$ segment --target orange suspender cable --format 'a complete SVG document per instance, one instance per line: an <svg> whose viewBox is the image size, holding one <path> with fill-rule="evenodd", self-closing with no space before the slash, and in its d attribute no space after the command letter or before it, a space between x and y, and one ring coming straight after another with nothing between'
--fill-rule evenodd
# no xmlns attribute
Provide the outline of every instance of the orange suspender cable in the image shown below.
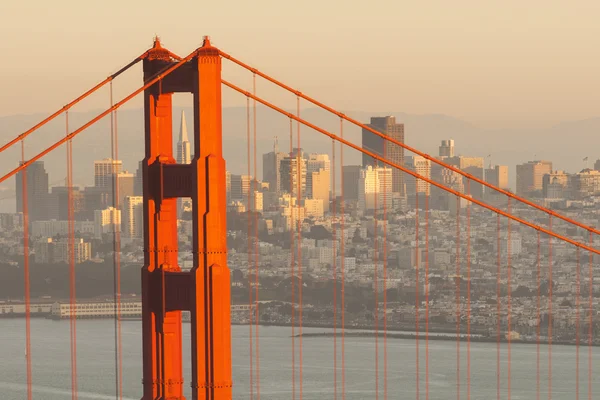
<svg viewBox="0 0 600 400"><path fill-rule="evenodd" d="M466 256L467 278L467 400L471 400L471 203L467 201L466 210ZM467 194L471 195L470 185L471 181L467 179Z"/></svg>
<svg viewBox="0 0 600 400"><path fill-rule="evenodd" d="M461 282L460 273L460 218L461 198L456 197L456 238L455 236L456 244L456 276L455 280L456 284L456 353L456 390L457 400L460 400L460 319L461 315L460 310L460 286Z"/></svg>
<svg viewBox="0 0 600 400"><path fill-rule="evenodd" d="M540 314L541 306L540 292L541 278L541 235L539 231L537 233L537 315L536 338L536 400L540 400L540 336L541 318Z"/></svg>
<svg viewBox="0 0 600 400"><path fill-rule="evenodd" d="M298 220L297 224L298 242L298 254L297 258L299 283L298 288L298 298L299 312L298 314L299 330L299 399L302 400L303 396L303 341L302 333L303 315L303 304L302 295L303 289L302 252L302 236L301 232L303 221L304 213L300 214L302 198L301 172L302 166L302 162L300 150L301 148L300 129L301 125L298 120L297 129L297 192ZM300 117L300 98L297 96L297 116Z"/></svg>
<svg viewBox="0 0 600 400"><path fill-rule="evenodd" d="M549 239L549 260L548 283L548 308L549 306L548 315L548 400L552 400L552 339L553 321L552 308L553 276L552 253L552 236ZM550 214L549 219L549 229L552 229L552 217Z"/></svg>
<svg viewBox="0 0 600 400"><path fill-rule="evenodd" d="M576 265L576 400L579 400L579 394L580 372L579 364L580 358L580 283L580 249L578 246L576 249L577 264Z"/></svg>
<svg viewBox="0 0 600 400"><path fill-rule="evenodd" d="M511 227L511 221L509 218L507 221L507 289L507 363L507 396L508 400L511 400L511 319L512 315L511 294ZM511 199L507 198L507 211L511 213Z"/></svg>
<svg viewBox="0 0 600 400"><path fill-rule="evenodd" d="M120 231L116 227L116 221L111 214L111 222L113 229L113 290L114 310L115 350L115 395L117 399L122 398L122 353L121 330L121 277L120 254ZM117 161L119 156L118 149L117 110L111 112L111 158ZM113 169L114 176L113 179L113 203L115 209L120 210L119 178L118 171ZM113 84L111 81L110 86L110 106L113 107Z"/></svg>
<svg viewBox="0 0 600 400"><path fill-rule="evenodd" d="M497 306L496 314L497 318L497 343L496 366L497 400L500 400L500 351L501 329L501 305L500 300L501 288L500 290L501 283L500 279L501 267L501 253L500 230L500 214L497 213L497 282L496 288Z"/></svg>
<svg viewBox="0 0 600 400"><path fill-rule="evenodd" d="M388 370L387 343L387 226L388 222L387 217L387 205L388 181L386 177L384 180L383 201L383 241L382 245L383 263L383 331L384 329L383 338L383 351L384 383L384 400L387 400L388 396ZM384 155L387 159L387 147L384 141Z"/></svg>
<svg viewBox="0 0 600 400"><path fill-rule="evenodd" d="M253 146L254 152L253 156L254 170L253 177L254 189L254 193L252 193L254 220L254 256L255 278L255 322L256 368L256 388L257 400L260 400L260 373L259 340L259 263L258 254L259 250L258 233L258 213L256 203L256 196L258 191L257 168L257 137L256 100L253 100ZM253 94L256 95L256 76L254 73L253 78Z"/></svg>
<svg viewBox="0 0 600 400"><path fill-rule="evenodd" d="M21 172L22 199L23 233L24 277L24 288L26 323L26 347L25 351L26 357L27 398L28 400L32 400L32 373L31 350L31 326L30 303L30 277L29 254L29 216L28 193L27 187L28 183L27 178L27 168ZM25 163L24 138L21 142L21 153L22 163Z"/></svg>
<svg viewBox="0 0 600 400"><path fill-rule="evenodd" d="M419 358L419 304L420 300L419 295L419 274L420 262L419 251L420 253L419 244L419 180L415 177L415 333L416 331L415 340L415 363L416 385L416 400L419 400L420 396Z"/></svg>
<svg viewBox="0 0 600 400"><path fill-rule="evenodd" d="M430 291L429 286L429 204L430 188L428 184L426 188L425 205L425 263L425 300L426 304L425 317L425 384L426 400L429 400L429 295Z"/></svg>
<svg viewBox="0 0 600 400"><path fill-rule="evenodd" d="M331 206L332 208L331 213L333 245L333 269L332 273L333 277L333 352L333 362L334 382L333 386L334 392L334 400L337 400L337 330L337 285L338 287L337 278L337 236L335 224L336 218L336 170L335 141L332 139L332 159L331 166L332 184L331 188L332 198Z"/></svg>
<svg viewBox="0 0 600 400"><path fill-rule="evenodd" d="M374 213L373 217L374 225L374 252L373 256L374 266L373 278L374 284L374 318L375 340L375 399L379 400L379 311L378 302L379 298L378 289L378 277L379 255L378 230L378 221L377 217L378 209L378 190L381 186L378 168L378 161L375 161L375 174L374 181L379 184L379 188L376 187L374 191Z"/></svg>
<svg viewBox="0 0 600 400"><path fill-rule="evenodd" d="M76 319L77 315L76 304L76 292L74 248L74 223L73 202L72 151L72 140L67 141L67 175L68 197L68 240L70 295L70 317L71 373L72 399L76 400L78 391L77 386L77 358ZM69 114L67 110L65 114L66 136L69 137Z"/></svg>
<svg viewBox="0 0 600 400"><path fill-rule="evenodd" d="M592 355L593 333L593 263L592 265L593 258L593 254L589 251L589 264L588 268L589 272L588 293L589 304L588 339L588 400L592 400ZM589 233L589 240L590 248L593 244L593 236L591 230Z"/></svg>
<svg viewBox="0 0 600 400"><path fill-rule="evenodd" d="M342 366L341 377L342 400L345 400L345 245L344 222L345 218L344 213L344 198L343 159L343 144L340 142L340 168L342 176L340 191L340 213L341 217L340 224L341 246L340 245L341 261L341 328L342 332L341 343L341 362ZM343 119L340 118L340 137L343 138Z"/></svg>
<svg viewBox="0 0 600 400"><path fill-rule="evenodd" d="M251 275L251 266L252 258L251 254L253 249L252 242L251 215L251 185L248 189L247 198L247 204L248 208L246 213L247 217L247 243L248 247L247 260L247 270L249 302L249 350L250 372L250 399L252 400L254 395L254 381L253 344L253 326L254 314L253 307L255 303L253 299L253 283ZM247 97L246 107L247 111L247 179L250 179L251 175L251 151L250 149L251 145L250 110L250 98Z"/></svg>
<svg viewBox="0 0 600 400"><path fill-rule="evenodd" d="M290 139L290 150L289 155L290 159L289 172L290 193L289 201L290 217L290 222L289 226L290 230L290 240L291 292L291 300L292 306L291 313L292 347L292 400L295 400L296 396L296 364L295 360L296 356L296 352L295 339L296 339L295 328L296 301L296 279L294 254L295 252L294 245L296 241L295 237L294 220L298 218L297 214L299 211L298 205L294 206L293 201L294 186L292 176L293 178L293 166L291 158L293 157L293 120L291 117L289 121Z"/></svg>

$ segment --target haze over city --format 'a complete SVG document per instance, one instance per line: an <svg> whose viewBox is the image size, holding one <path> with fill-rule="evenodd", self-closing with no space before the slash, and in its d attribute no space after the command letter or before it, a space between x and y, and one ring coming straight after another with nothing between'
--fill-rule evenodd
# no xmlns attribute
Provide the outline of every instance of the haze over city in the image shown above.
<svg viewBox="0 0 600 400"><path fill-rule="evenodd" d="M596 2L442 2L275 1L167 2L132 0L94 3L71 0L12 2L0 6L2 69L0 76L0 278L0 352L8 362L0 363L0 399L59 400L70 398L250 400L403 398L456 400L501 398L596 399L600 383L595 377L600 361L600 124L600 5Z"/></svg>

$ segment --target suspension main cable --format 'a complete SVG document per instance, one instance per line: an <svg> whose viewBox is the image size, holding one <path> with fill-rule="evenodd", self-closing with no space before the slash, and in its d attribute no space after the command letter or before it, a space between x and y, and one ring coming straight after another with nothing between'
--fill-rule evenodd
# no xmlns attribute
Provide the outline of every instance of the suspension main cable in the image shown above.
<svg viewBox="0 0 600 400"><path fill-rule="evenodd" d="M319 107L347 121L380 137L385 141L388 141L441 166L472 180L499 193L507 196L536 209L586 230L600 235L600 231L591 226L587 226L545 207L539 205L522 197L494 185L484 180L467 173L458 168L444 162L404 143L384 134L365 124L348 116L285 84L249 65L235 58L229 54L219 50L221 56L265 79L270 82Z"/></svg>
<svg viewBox="0 0 600 400"><path fill-rule="evenodd" d="M167 76L194 57L201 48L195 50L180 61L157 74L141 87L132 92L121 100L92 119L53 144L24 163L1 177L0 178L0 184L6 180L52 151L66 142L72 139L80 133L95 123L123 105L142 92Z"/></svg>
<svg viewBox="0 0 600 400"><path fill-rule="evenodd" d="M147 51L136 58L128 64L113 74L109 76L104 80L54 113L28 130L22 133L6 144L0 147L0 153L9 148L20 140L22 140L35 131L48 123L63 113L67 111L75 105L107 84L136 64L147 57L149 51Z"/></svg>
<svg viewBox="0 0 600 400"><path fill-rule="evenodd" d="M384 163L385 164L402 171L414 177L422 180L449 193L459 197L500 215L508 218L523 225L534 229L551 236L564 242L569 243L596 254L600 255L600 250L557 233L551 230L535 224L495 207L477 199L466 195L421 175L407 168L382 157L372 151L363 148L345 139L341 138L334 134L292 114L259 97L255 96L233 84L225 80L221 80L224 85L246 96L256 99L260 103L290 118L299 122L308 127L345 145Z"/></svg>

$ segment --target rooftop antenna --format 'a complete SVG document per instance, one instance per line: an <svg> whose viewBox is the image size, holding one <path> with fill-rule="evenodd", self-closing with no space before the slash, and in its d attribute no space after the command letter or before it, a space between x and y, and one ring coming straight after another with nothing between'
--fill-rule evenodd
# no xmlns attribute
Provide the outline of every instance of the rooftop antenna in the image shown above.
<svg viewBox="0 0 600 400"><path fill-rule="evenodd" d="M274 136L275 141L274 142L274 152L277 153L278 153L278 136Z"/></svg>

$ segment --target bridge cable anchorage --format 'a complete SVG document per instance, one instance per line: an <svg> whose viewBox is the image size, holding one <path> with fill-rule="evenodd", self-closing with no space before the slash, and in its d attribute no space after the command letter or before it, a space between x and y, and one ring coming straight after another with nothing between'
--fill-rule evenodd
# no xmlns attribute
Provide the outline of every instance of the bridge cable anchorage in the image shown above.
<svg viewBox="0 0 600 400"><path fill-rule="evenodd" d="M292 351L292 400L295 400L296 396L296 362L295 358L296 354L295 337L295 332L296 296L296 285L295 262L295 235L294 222L299 209L293 205L293 200L294 186L292 177L293 173L292 163L290 159L289 172L290 177L289 182L290 186L289 191L290 195L289 200L290 217L289 221L290 235L290 258L291 280L291 301L292 307L291 311ZM290 143L289 158L293 157L293 119L289 117L289 129Z"/></svg>
<svg viewBox="0 0 600 400"><path fill-rule="evenodd" d="M75 105L95 92L124 72L142 60L147 56L147 51L139 56L115 73L107 77L107 78L90 89L43 120L26 131L20 134L12 140L0 147L0 153L1 153L12 146L19 141L24 139L31 134L74 106Z"/></svg>
<svg viewBox="0 0 600 400"><path fill-rule="evenodd" d="M253 103L253 157L254 170L253 174L254 194L253 192L254 224L254 256L255 278L255 303L256 301L255 312L256 362L256 388L257 400L260 400L260 373L259 338L259 257L258 216L257 201L256 197L258 193L257 166L257 104L254 98ZM256 75L253 73L253 93L256 97Z"/></svg>
<svg viewBox="0 0 600 400"><path fill-rule="evenodd" d="M497 271L496 278L497 276L496 293L497 307L496 311L497 329L497 337L496 360L496 378L497 400L500 400L500 377L501 373L500 364L500 354L501 332L501 302L500 298L501 292L501 244L500 231L501 233L500 220L500 214L496 212L497 226L497 235L496 239L497 243Z"/></svg>
<svg viewBox="0 0 600 400"><path fill-rule="evenodd" d="M27 391L27 399L32 400L32 370L31 347L31 325L30 302L30 276L29 253L29 212L28 195L27 168L21 174L22 207L23 239L23 250L25 306L26 322L26 338L25 345L26 367ZM23 164L25 161L25 149L24 138L21 141L21 158Z"/></svg>
<svg viewBox="0 0 600 400"><path fill-rule="evenodd" d="M466 257L467 279L467 373L466 371L467 379L467 400L471 400L471 203L469 200L466 205ZM467 195L471 197L471 180L467 179Z"/></svg>
<svg viewBox="0 0 600 400"><path fill-rule="evenodd" d="M334 140L331 140L332 149L331 150L332 155L331 166L331 215L332 241L332 247L333 255L332 260L333 302L333 371L334 375L333 382L334 400L338 400L338 386L337 347L337 318L337 289L338 285L337 268L338 242L337 227L336 218L337 220L336 207L336 155L335 148L336 144Z"/></svg>
<svg viewBox="0 0 600 400"><path fill-rule="evenodd" d="M199 48L184 58L180 61L173 65L164 69L160 78L156 75L145 84L128 95L108 109L104 111L64 137L30 159L23 164L0 177L0 183L1 183L27 167L58 147L70 140L101 119L108 115L112 111L117 109L148 88L180 67L194 57L197 53Z"/></svg>
<svg viewBox="0 0 600 400"><path fill-rule="evenodd" d="M415 177L415 334L415 372L416 382L415 386L416 390L416 399L420 400L420 373L419 360L420 356L419 339L419 324L420 312L419 305L420 301L419 288L419 280L420 276L419 271L420 267L419 228L419 180ZM386 148L386 144L384 141L384 153Z"/></svg>
<svg viewBox="0 0 600 400"><path fill-rule="evenodd" d="M122 352L121 317L121 276L120 253L120 229L117 229L116 216L111 215L110 218L112 227L113 239L113 293L114 307L115 361L115 395L117 399L122 399L123 395L122 388ZM119 159L118 146L118 135L117 112L115 109L111 114L111 126L110 130L111 138L111 159L115 162ZM120 210L119 173L115 163L112 167L113 181L113 203L115 210ZM113 83L111 80L109 93L110 101L110 108L114 105L113 96Z"/></svg>
<svg viewBox="0 0 600 400"><path fill-rule="evenodd" d="M344 224L345 220L344 213L344 190L343 167L343 144L340 142L340 162L339 167L341 176L342 176L340 188L340 235L342 239L340 247L341 260L340 264L341 272L341 305L340 303L341 311L341 328L342 332L341 343L341 382L342 400L345 400L345 243ZM343 119L340 118L340 137L344 138Z"/></svg>
<svg viewBox="0 0 600 400"><path fill-rule="evenodd" d="M461 321L460 300L461 290L460 292L461 278L460 257L461 243L460 218L461 198L456 196L456 255L455 261L456 273L455 283L456 311L456 392L457 400L460 400L460 323Z"/></svg>
<svg viewBox="0 0 600 400"><path fill-rule="evenodd" d="M67 169L68 203L68 257L69 267L70 299L69 303L70 315L71 373L71 379L72 399L76 400L78 395L77 380L77 350L76 323L77 313L75 275L75 238L73 200L73 175L72 156L73 152L72 145L72 140L68 140L66 148L67 152ZM65 111L65 137L69 137L69 112Z"/></svg>
<svg viewBox="0 0 600 400"><path fill-rule="evenodd" d="M296 163L297 179L297 192L298 214L297 229L298 239L297 243L298 249L297 259L298 265L299 288L298 295L299 315L298 313L299 327L299 400L303 400L303 313L303 281L302 258L302 226L305 215L300 213L302 202L301 167L302 163L301 162L301 133L300 129L301 125L300 120L300 98L296 97L297 101L296 108L298 121L297 126L297 159ZM254 100L258 100L256 96L253 96Z"/></svg>
<svg viewBox="0 0 600 400"><path fill-rule="evenodd" d="M541 315L541 298L540 294L541 280L541 234L539 230L537 232L537 255L536 259L537 269L537 302L536 306L537 310L536 338L536 400L540 400L540 341Z"/></svg>
<svg viewBox="0 0 600 400"><path fill-rule="evenodd" d="M374 349L375 353L375 399L379 400L379 337L379 295L378 280L379 258L378 228L378 192L381 187L381 177L379 174L379 165L378 160L375 160L375 171L374 181L379 183L380 188L376 188L374 191L374 207L373 205L374 237L373 244L374 248L373 261L374 266L373 270L374 290L374 319L375 341L375 345ZM387 175L383 179L387 179Z"/></svg>
<svg viewBox="0 0 600 400"><path fill-rule="evenodd" d="M593 333L593 263L592 265L593 258L593 254L589 251L589 261L588 270L589 274L588 281L588 299L589 303L588 306L589 310L588 333L588 400L592 400L592 355ZM589 231L589 238L590 248L593 244L593 235L591 231Z"/></svg>
<svg viewBox="0 0 600 400"><path fill-rule="evenodd" d="M548 249L549 255L548 286L548 356L548 400L552 400L552 350L553 318L552 310L553 286L553 273L552 250L552 237L549 237L549 242ZM553 219L551 214L549 217L549 229L552 229Z"/></svg>
<svg viewBox="0 0 600 400"><path fill-rule="evenodd" d="M591 226L587 226L579 222L565 216L545 207L539 205L520 196L489 183L482 179L476 177L440 160L430 155L383 134L375 129L336 110L314 99L249 65L235 58L229 54L219 50L221 56L243 68L252 72L266 80L323 109L347 121L380 137L384 140L401 147L410 152L423 157L428 160L475 182L513 199L571 224L600 235L600 231ZM281 114L288 115L285 111Z"/></svg>
<svg viewBox="0 0 600 400"><path fill-rule="evenodd" d="M251 208L252 193L251 186L251 182L250 181L247 196L247 243L248 247L247 260L247 269L249 304L249 350L250 372L250 400L253 400L254 396L254 370L253 353L254 349L253 342L253 327L254 315L253 306L255 303L253 299L253 286L251 264L252 266L252 247ZM250 98L246 97L246 111L247 116L246 120L247 124L247 176L249 180L251 177L251 134L250 109Z"/></svg>
<svg viewBox="0 0 600 400"><path fill-rule="evenodd" d="M292 114L257 96L256 100L260 103L283 115L300 122L305 126L310 128L343 144L359 152L378 160L391 167L402 171L409 175L422 180L446 192L454 195L471 202L481 207L499 214L523 225L534 229L538 229L542 232L564 242L580 246L581 248L596 254L600 255L600 250L562 235L551 230L537 225L486 203L474 198L470 198L464 194L457 191L442 184L425 177L405 167L384 158L369 150L363 148L345 139L339 137L334 134ZM252 94L245 91L233 84L225 80L221 80L224 85L244 95L253 96Z"/></svg>
<svg viewBox="0 0 600 400"><path fill-rule="evenodd" d="M425 306L426 304L425 316L425 386L426 400L429 400L429 297L430 293L429 284L429 206L430 188L427 184L425 199L425 207L424 211L425 215Z"/></svg>

